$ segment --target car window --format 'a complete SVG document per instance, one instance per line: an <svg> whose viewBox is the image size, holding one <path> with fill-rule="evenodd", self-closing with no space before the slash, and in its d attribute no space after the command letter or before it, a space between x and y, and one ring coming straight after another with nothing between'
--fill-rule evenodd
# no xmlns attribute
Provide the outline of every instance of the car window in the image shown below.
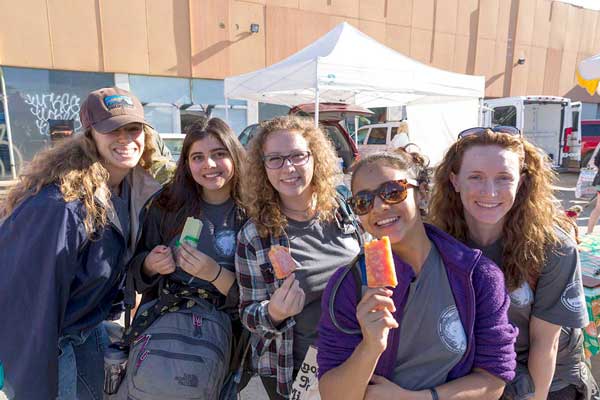
<svg viewBox="0 0 600 400"><path fill-rule="evenodd" d="M170 151L172 155L174 160L176 161L178 160L181 153L182 148L183 144L183 138L163 138L163 141Z"/></svg>
<svg viewBox="0 0 600 400"><path fill-rule="evenodd" d="M365 142L364 141L369 131L369 129L367 128L365 129L359 129L358 133L357 134L357 143L361 144Z"/></svg>
<svg viewBox="0 0 600 400"><path fill-rule="evenodd" d="M378 145L385 145L386 143L387 129L388 128L385 127L381 128L375 128L371 129L371 132L368 139L367 144Z"/></svg>
<svg viewBox="0 0 600 400"><path fill-rule="evenodd" d="M345 150L347 146L346 145L343 134L341 133L337 127L333 126L325 126L327 134L333 143L336 151Z"/></svg>
<svg viewBox="0 0 600 400"><path fill-rule="evenodd" d="M390 140L394 138L394 137L398 132L398 127L391 127L391 133Z"/></svg>
<svg viewBox="0 0 600 400"><path fill-rule="evenodd" d="M581 126L582 133L582 137L596 136L600 136L600 123L596 124L586 124Z"/></svg>
<svg viewBox="0 0 600 400"><path fill-rule="evenodd" d="M502 106L500 107L496 107L493 109L492 120L492 125L495 126L499 125L506 126L511 126L516 127L516 106Z"/></svg>
<svg viewBox="0 0 600 400"><path fill-rule="evenodd" d="M247 145L250 140L254 135L258 125L254 124L256 125L251 125L244 129L241 133L238 138L240 142L243 146L247 146Z"/></svg>

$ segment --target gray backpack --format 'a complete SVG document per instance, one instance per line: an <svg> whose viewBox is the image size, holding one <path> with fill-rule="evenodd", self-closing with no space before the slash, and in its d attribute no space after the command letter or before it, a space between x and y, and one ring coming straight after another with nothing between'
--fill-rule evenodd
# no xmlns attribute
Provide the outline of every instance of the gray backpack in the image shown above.
<svg viewBox="0 0 600 400"><path fill-rule="evenodd" d="M230 317L225 313L216 309L212 304L202 299L189 300L186 306L164 313L158 318L135 340L130 348L127 370L116 397L120 400L141 400L186 399L215 400L221 398L221 393L230 367L232 329ZM150 302L144 309L154 306L154 302Z"/></svg>

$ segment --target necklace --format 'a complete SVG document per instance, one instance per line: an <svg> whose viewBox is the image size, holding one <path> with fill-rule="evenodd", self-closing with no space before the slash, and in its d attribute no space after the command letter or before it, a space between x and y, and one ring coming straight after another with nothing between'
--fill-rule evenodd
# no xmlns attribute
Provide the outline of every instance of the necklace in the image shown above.
<svg viewBox="0 0 600 400"><path fill-rule="evenodd" d="M301 210L289 208L282 203L282 208L284 212L289 213L294 213L301 216L305 218L308 218L313 216L315 211L315 197L313 196L309 205L305 208Z"/></svg>

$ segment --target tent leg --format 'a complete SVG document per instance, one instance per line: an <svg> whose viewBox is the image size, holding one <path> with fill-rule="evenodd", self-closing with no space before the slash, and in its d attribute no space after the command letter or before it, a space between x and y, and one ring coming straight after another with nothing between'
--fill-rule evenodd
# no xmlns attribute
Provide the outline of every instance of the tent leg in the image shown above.
<svg viewBox="0 0 600 400"><path fill-rule="evenodd" d="M318 128L319 124L319 90L318 85L315 92L315 128Z"/></svg>

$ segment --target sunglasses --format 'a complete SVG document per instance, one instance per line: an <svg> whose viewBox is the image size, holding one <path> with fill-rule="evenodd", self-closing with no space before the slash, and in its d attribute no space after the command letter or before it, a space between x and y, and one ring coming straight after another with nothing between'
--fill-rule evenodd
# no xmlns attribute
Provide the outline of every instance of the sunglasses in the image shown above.
<svg viewBox="0 0 600 400"><path fill-rule="evenodd" d="M269 155L262 157L264 163L267 169L278 169L282 168L286 161L289 161L292 165L296 166L300 166L306 164L309 160L311 155L311 151L298 151L290 154L286 156L280 155Z"/></svg>
<svg viewBox="0 0 600 400"><path fill-rule="evenodd" d="M479 136L485 134L488 129L494 132L501 133L505 133L514 136L522 137L521 131L518 128L510 126L496 126L494 127L477 127L471 128L461 131L458 135L458 140L459 140L467 136L475 135Z"/></svg>
<svg viewBox="0 0 600 400"><path fill-rule="evenodd" d="M372 191L365 190L357 193L348 200L348 202L356 215L364 215L370 212L374 205L375 197L377 196L387 204L397 204L407 199L409 187L418 188L418 181L411 179L403 179L401 180L394 180L385 182L376 189Z"/></svg>

